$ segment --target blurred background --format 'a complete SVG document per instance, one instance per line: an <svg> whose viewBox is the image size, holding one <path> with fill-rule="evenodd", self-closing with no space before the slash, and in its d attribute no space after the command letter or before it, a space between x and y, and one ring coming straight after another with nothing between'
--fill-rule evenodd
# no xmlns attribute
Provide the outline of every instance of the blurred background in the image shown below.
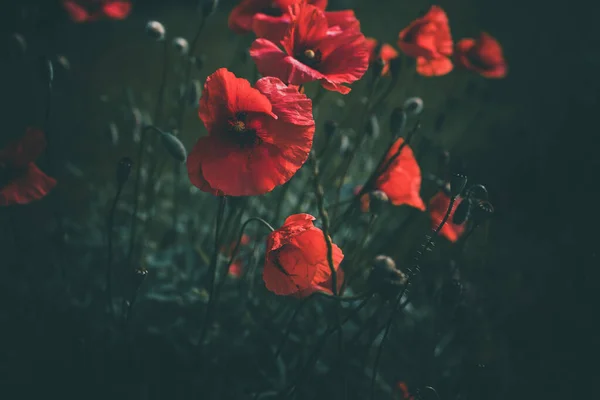
<svg viewBox="0 0 600 400"><path fill-rule="evenodd" d="M593 326L597 325L598 231L599 216L597 201L600 165L597 116L600 90L600 27L595 21L599 6L578 2L564 3L533 0L441 0L436 3L446 9L455 40L488 31L502 43L510 72L504 80L471 79L458 72L437 78L424 78L410 73L394 95L399 105L406 96L420 96L424 101L424 130L431 130L435 117L445 112L447 122L444 129L429 138L461 159L468 177L487 186L497 213L484 241L478 241L468 252L477 265L476 278L488 324L477 347L492 363L510 371L510 382L498 383L506 397L527 399L582 398L597 375L596 344L590 344ZM127 123L118 104L129 101L150 107L160 76L160 50L143 32L148 19L161 20L170 36L193 37L198 21L196 0L135 1L133 13L124 22L102 21L91 24L72 24L57 1L4 1L0 18L0 27L5 49L0 73L2 142L19 135L25 126L44 121L44 85L34 63L9 61L9 37L17 31L28 38L28 58L50 53L63 54L70 68L57 71L50 135L58 137L54 144L69 162L61 169L65 209L85 221L90 184L101 186L113 178L115 164L124 155L133 155L133 148L113 146L110 122ZM364 34L395 45L398 32L432 4L422 0L330 0L330 9L354 8ZM209 20L199 45L206 57L203 69L193 74L201 81L235 54L240 39L224 28L234 1L221 0L216 14ZM3 362L0 350L0 383L26 382L35 375L36 368L19 368L20 374L6 372L15 367ZM5 339L0 348L7 351L22 334L20 327L6 311L0 327ZM188 112L184 142L189 150L203 128L194 112ZM23 234L36 238L35 217L30 227L22 227ZM42 216L43 212L35 208L16 211ZM0 309L18 307L7 298ZM6 230L0 230L2 242L8 244ZM20 355L16 352L5 358L14 362ZM176 96L177 87L171 87L168 95ZM342 95L331 95L329 101L334 102Z"/></svg>

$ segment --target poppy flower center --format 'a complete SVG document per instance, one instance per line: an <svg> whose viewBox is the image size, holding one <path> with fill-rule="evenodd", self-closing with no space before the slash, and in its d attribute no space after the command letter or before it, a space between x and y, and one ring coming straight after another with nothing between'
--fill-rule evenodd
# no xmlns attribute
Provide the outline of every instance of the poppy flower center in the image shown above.
<svg viewBox="0 0 600 400"><path fill-rule="evenodd" d="M244 112L239 112L228 119L229 129L229 137L234 142L242 149L256 146L262 142L261 138L257 134L256 130L250 127L248 123L248 115Z"/></svg>
<svg viewBox="0 0 600 400"><path fill-rule="evenodd" d="M306 49L296 54L295 58L304 64L312 68L314 68L320 64L322 57L322 52L318 49Z"/></svg>

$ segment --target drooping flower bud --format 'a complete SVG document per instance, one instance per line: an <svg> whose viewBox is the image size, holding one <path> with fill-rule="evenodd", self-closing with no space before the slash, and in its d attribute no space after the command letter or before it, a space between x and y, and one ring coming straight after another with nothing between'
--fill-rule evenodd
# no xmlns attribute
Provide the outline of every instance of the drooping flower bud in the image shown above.
<svg viewBox="0 0 600 400"><path fill-rule="evenodd" d="M117 163L116 177L118 185L121 186L128 180L133 165L133 161L128 157L124 157Z"/></svg>
<svg viewBox="0 0 600 400"><path fill-rule="evenodd" d="M407 99L404 103L403 107L406 111L407 113L412 115L416 115L420 114L423 110L424 106L423 100L419 97L412 97Z"/></svg>
<svg viewBox="0 0 600 400"><path fill-rule="evenodd" d="M149 37L157 41L160 41L164 40L166 34L166 30L163 24L157 21L149 21L146 26L146 32Z"/></svg>
<svg viewBox="0 0 600 400"><path fill-rule="evenodd" d="M199 80L192 80L185 91L183 100L185 105L192 107L197 107L202 93L202 85Z"/></svg>
<svg viewBox="0 0 600 400"><path fill-rule="evenodd" d="M182 142L178 138L171 134L166 132L162 132L161 135L162 143L165 148L173 158L181 162L185 162L187 156L187 152Z"/></svg>
<svg viewBox="0 0 600 400"><path fill-rule="evenodd" d="M390 128L391 132L394 137L399 137L404 131L406 124L407 116L405 111L401 108L397 107L392 112L390 118Z"/></svg>
<svg viewBox="0 0 600 400"><path fill-rule="evenodd" d="M188 53L189 49L189 45L187 40L182 37L178 37L173 40L173 45L175 49L180 55L184 56Z"/></svg>
<svg viewBox="0 0 600 400"><path fill-rule="evenodd" d="M384 297L388 298L393 296L407 283L407 278L405 274L397 268L393 259L384 255L378 255L373 261L371 270L368 281L372 289L379 293Z"/></svg>
<svg viewBox="0 0 600 400"><path fill-rule="evenodd" d="M467 178L466 176L462 174L455 173L451 175L450 184L450 196L452 197L456 197L460 195L464 189L467 183Z"/></svg>
<svg viewBox="0 0 600 400"><path fill-rule="evenodd" d="M380 127L378 119L376 115L372 114L366 124L365 129L365 133L370 137L374 139L378 138L380 133Z"/></svg>
<svg viewBox="0 0 600 400"><path fill-rule="evenodd" d="M459 204L456 208L453 215L452 223L459 225L465 222L470 216L471 206L472 200L469 198L464 198Z"/></svg>
<svg viewBox="0 0 600 400"><path fill-rule="evenodd" d="M480 200L488 200L489 196L488 192L485 186L481 184L471 185L467 190L467 196L473 198Z"/></svg>
<svg viewBox="0 0 600 400"><path fill-rule="evenodd" d="M494 213L494 208L490 202L486 200L482 200L475 203L472 209L472 219L475 225L479 225L492 217Z"/></svg>
<svg viewBox="0 0 600 400"><path fill-rule="evenodd" d="M330 137L334 135L336 132L338 128L338 124L336 121L332 120L326 120L324 124L324 131L326 135Z"/></svg>
<svg viewBox="0 0 600 400"><path fill-rule="evenodd" d="M385 192L380 190L375 190L368 193L369 199L369 210L374 214L379 214L382 210L385 205L389 203L389 198Z"/></svg>

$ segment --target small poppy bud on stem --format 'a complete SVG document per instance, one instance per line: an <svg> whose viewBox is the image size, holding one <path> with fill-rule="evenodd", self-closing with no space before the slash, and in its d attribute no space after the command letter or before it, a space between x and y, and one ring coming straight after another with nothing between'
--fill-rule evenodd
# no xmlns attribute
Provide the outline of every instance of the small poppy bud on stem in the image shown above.
<svg viewBox="0 0 600 400"><path fill-rule="evenodd" d="M121 186L128 180L133 165L133 161L128 157L123 157L118 163L116 173L116 177L118 185Z"/></svg>
<svg viewBox="0 0 600 400"><path fill-rule="evenodd" d="M149 37L157 41L161 41L164 40L166 34L166 30L162 23L161 23L157 21L149 21L146 26L146 32Z"/></svg>
<svg viewBox="0 0 600 400"><path fill-rule="evenodd" d="M467 178L465 175L461 174L455 174L457 173L453 174L452 175L450 182L450 196L454 198L460 195L464 189L467 183Z"/></svg>
<svg viewBox="0 0 600 400"><path fill-rule="evenodd" d="M393 259L384 255L378 255L373 261L371 271L368 280L373 289L382 295L387 298L394 296L407 282L407 276L397 268Z"/></svg>
<svg viewBox="0 0 600 400"><path fill-rule="evenodd" d="M452 223L460 225L469 219L472 206L472 200L469 198L464 198L456 208L452 218Z"/></svg>
<svg viewBox="0 0 600 400"><path fill-rule="evenodd" d="M187 54L189 50L189 46L188 42L185 38L181 37L178 37L173 40L173 45L176 50L179 54L183 56Z"/></svg>
<svg viewBox="0 0 600 400"><path fill-rule="evenodd" d="M392 134L394 138L401 136L405 128L407 119L407 115L405 111L401 108L397 107L392 112L390 118L390 129Z"/></svg>
<svg viewBox="0 0 600 400"><path fill-rule="evenodd" d="M403 106L407 113L412 115L416 115L420 114L423 110L424 106L424 104L423 100L419 97L412 97L410 98L409 98L405 101Z"/></svg>
<svg viewBox="0 0 600 400"><path fill-rule="evenodd" d="M166 132L162 132L161 135L162 143L165 148L173 158L183 163L187 157L187 153L185 148L182 142L176 137L172 134Z"/></svg>

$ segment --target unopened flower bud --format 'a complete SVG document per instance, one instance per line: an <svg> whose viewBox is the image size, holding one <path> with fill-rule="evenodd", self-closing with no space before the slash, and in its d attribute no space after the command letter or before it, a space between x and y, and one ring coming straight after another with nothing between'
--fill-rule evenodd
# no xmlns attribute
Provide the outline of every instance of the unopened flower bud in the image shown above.
<svg viewBox="0 0 600 400"><path fill-rule="evenodd" d="M149 21L146 26L146 32L148 36L157 41L161 41L164 40L166 34L166 30L162 23L161 23L157 21Z"/></svg>
<svg viewBox="0 0 600 400"><path fill-rule="evenodd" d="M464 189L467 183L467 179L466 175L454 173L456 174L452 174L450 182L450 196L452 197L456 197L460 195Z"/></svg>
<svg viewBox="0 0 600 400"><path fill-rule="evenodd" d="M477 185L473 185L467 189L467 197L476 198L474 199L483 200L488 200L489 196L488 192L485 186L480 184L475 184Z"/></svg>
<svg viewBox="0 0 600 400"><path fill-rule="evenodd" d="M173 45L176 50L179 54L183 56L187 54L189 50L189 46L188 42L185 38L181 37L178 37L173 40Z"/></svg>
<svg viewBox="0 0 600 400"><path fill-rule="evenodd" d="M403 108L405 109L407 113L412 115L416 115L420 114L423 110L424 106L423 100L419 97L412 97L405 100Z"/></svg>
<svg viewBox="0 0 600 400"><path fill-rule="evenodd" d="M486 200L482 200L475 203L472 209L472 219L475 224L478 225L486 221L492 217L494 213L494 208L490 202Z"/></svg>
<svg viewBox="0 0 600 400"><path fill-rule="evenodd" d="M171 134L166 132L162 132L161 137L163 145L165 148L173 158L181 162L185 162L187 157L187 153L185 148L183 144L178 138Z"/></svg>
<svg viewBox="0 0 600 400"><path fill-rule="evenodd" d="M371 115L365 127L365 133L370 137L375 139L379 137L380 131L380 127L379 122L377 116L373 114L374 115Z"/></svg>
<svg viewBox="0 0 600 400"><path fill-rule="evenodd" d="M392 112L390 118L390 128L391 132L394 137L399 137L403 132L405 128L406 124L407 116L405 111L401 108L397 107Z"/></svg>
<svg viewBox="0 0 600 400"><path fill-rule="evenodd" d="M472 200L469 198L464 198L459 204L456 208L453 215L452 222L453 224L457 224L459 225L465 222L470 217L471 205Z"/></svg>
<svg viewBox="0 0 600 400"><path fill-rule="evenodd" d="M394 296L401 287L406 284L407 278L405 274L397 268L393 259L384 255L379 255L373 260L371 272L368 279L371 287L385 297L389 297Z"/></svg>
<svg viewBox="0 0 600 400"><path fill-rule="evenodd" d="M326 120L324 124L324 131L327 136L333 136L336 132L338 128L338 124L336 121L332 120Z"/></svg>
<svg viewBox="0 0 600 400"><path fill-rule="evenodd" d="M374 214L379 214L384 206L389 202L389 198L386 193L380 190L375 190L368 193L369 210Z"/></svg>
<svg viewBox="0 0 600 400"><path fill-rule="evenodd" d="M117 182L119 186L123 185L128 179L133 165L133 161L128 157L123 157L118 163L116 172L116 176Z"/></svg>
<svg viewBox="0 0 600 400"><path fill-rule="evenodd" d="M219 1L220 0L201 0L200 6L201 12L204 16L208 16L215 12L217 8Z"/></svg>
<svg viewBox="0 0 600 400"><path fill-rule="evenodd" d="M184 99L185 103L191 107L196 107L198 106L202 91L202 85L199 80L193 80L188 86L185 92Z"/></svg>

